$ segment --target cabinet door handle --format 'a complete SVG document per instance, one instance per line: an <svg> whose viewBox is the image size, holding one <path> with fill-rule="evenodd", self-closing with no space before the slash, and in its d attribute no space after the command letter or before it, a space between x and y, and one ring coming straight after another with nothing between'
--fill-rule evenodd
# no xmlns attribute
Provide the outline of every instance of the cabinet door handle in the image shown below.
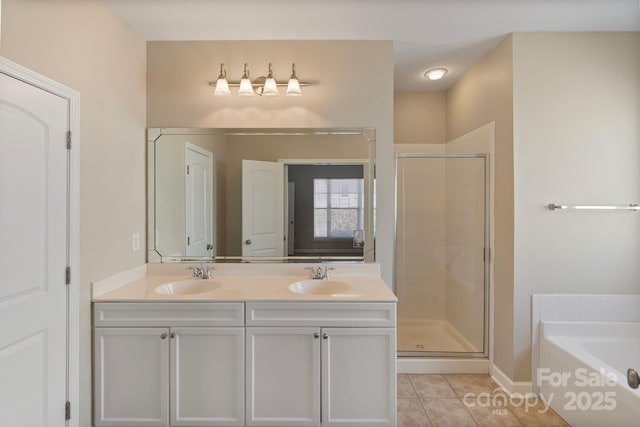
<svg viewBox="0 0 640 427"><path fill-rule="evenodd" d="M162 338L160 339L164 339L163 340L167 338L168 334L167 336L167 333L163 333L160 337Z"/></svg>
<svg viewBox="0 0 640 427"><path fill-rule="evenodd" d="M318 332L315 332L313 335L313 337L317 339L320 336Z"/></svg>
<svg viewBox="0 0 640 427"><path fill-rule="evenodd" d="M176 333L174 332L173 331L170 335L170 339L171 337L172 339L176 337Z"/></svg>
<svg viewBox="0 0 640 427"><path fill-rule="evenodd" d="M329 337L327 333L324 333L323 335L323 339L325 339L325 340L329 338L327 337Z"/></svg>

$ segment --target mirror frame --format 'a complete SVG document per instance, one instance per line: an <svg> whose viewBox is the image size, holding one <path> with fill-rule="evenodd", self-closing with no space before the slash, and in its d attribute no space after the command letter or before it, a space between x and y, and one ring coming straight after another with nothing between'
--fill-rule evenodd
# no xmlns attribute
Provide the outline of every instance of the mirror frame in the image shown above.
<svg viewBox="0 0 640 427"><path fill-rule="evenodd" d="M376 129L372 127L348 127L343 128L249 128L245 129L229 128L148 128L146 149L147 185L147 263L154 263L226 263L258 262L265 263L310 262L336 262L369 263L375 262L375 208L374 203L375 195L376 159ZM235 256L218 255L214 256L164 256L156 250L155 239L156 222L155 207L155 144L160 137L167 134L178 135L180 130L187 134L192 133L196 129L211 131L220 130L224 135L269 136L319 136L342 135L362 135L369 144L368 168L365 167L365 192L370 198L365 207L365 243L362 256L279 256L275 257Z"/></svg>

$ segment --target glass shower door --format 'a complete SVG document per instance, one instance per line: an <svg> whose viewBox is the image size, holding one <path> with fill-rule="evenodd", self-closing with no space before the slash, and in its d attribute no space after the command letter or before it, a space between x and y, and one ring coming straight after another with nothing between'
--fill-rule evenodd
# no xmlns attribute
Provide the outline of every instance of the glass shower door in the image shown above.
<svg viewBox="0 0 640 427"><path fill-rule="evenodd" d="M397 175L396 260L396 291L398 298L398 355L403 356L449 356L486 357L488 353L488 268L485 255L488 244L488 198L487 159L485 155L467 154L398 154L396 159Z"/></svg>

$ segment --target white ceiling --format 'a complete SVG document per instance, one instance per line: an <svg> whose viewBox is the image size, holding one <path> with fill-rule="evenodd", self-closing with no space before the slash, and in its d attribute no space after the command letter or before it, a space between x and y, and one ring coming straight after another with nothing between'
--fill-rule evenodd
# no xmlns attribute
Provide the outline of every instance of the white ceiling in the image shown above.
<svg viewBox="0 0 640 427"><path fill-rule="evenodd" d="M486 54L510 33L533 31L640 31L640 0L104 0L137 31L148 40L393 40L395 55L395 91L434 91L446 89L475 62ZM424 71L435 67L447 67L450 71L446 78L438 82L429 82L423 76Z"/></svg>

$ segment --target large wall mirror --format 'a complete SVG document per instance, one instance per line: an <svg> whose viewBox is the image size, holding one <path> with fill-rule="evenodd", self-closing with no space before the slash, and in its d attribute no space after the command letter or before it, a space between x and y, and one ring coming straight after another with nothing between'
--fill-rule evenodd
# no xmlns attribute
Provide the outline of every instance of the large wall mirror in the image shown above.
<svg viewBox="0 0 640 427"><path fill-rule="evenodd" d="M236 262L307 262L332 260L364 262L373 262L375 258L375 134L374 128L292 129L230 129L148 128L148 262L190 262L197 261Z"/></svg>

